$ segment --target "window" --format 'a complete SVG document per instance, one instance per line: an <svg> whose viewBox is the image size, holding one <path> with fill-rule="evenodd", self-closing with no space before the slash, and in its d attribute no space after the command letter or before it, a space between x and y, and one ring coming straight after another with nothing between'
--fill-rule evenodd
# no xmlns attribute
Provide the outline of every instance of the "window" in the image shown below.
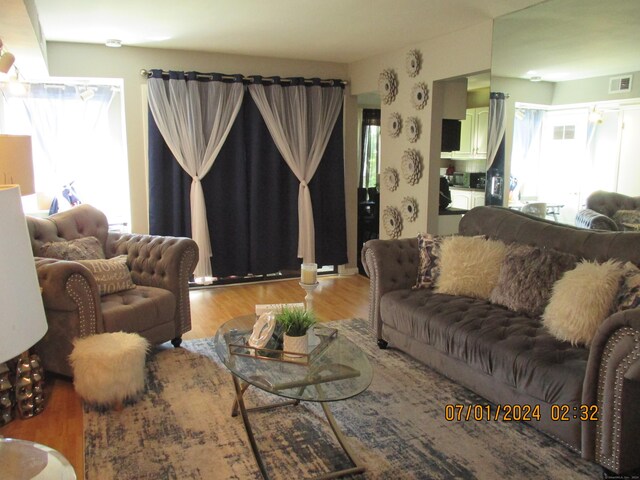
<svg viewBox="0 0 640 480"><path fill-rule="evenodd" d="M123 105L121 95L121 83L80 80L58 79L49 83L14 83L0 84L3 96L0 112L0 129L2 133L28 135L32 137L35 182L39 200L26 198L24 203L26 214L46 215L51 211L71 209L74 196L81 203L89 203L105 213L113 229L128 231L130 222L130 207L128 169L124 138Z"/></svg>
<svg viewBox="0 0 640 480"><path fill-rule="evenodd" d="M373 188L377 186L380 164L380 109L364 109L362 119L361 167L360 184L360 188Z"/></svg>

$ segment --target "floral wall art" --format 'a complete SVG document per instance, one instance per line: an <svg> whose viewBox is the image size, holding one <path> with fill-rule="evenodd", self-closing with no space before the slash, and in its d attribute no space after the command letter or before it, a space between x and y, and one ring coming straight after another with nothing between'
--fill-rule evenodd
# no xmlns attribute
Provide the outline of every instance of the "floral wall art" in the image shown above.
<svg viewBox="0 0 640 480"><path fill-rule="evenodd" d="M419 209L417 205L422 204L426 206L428 197L427 179L428 145L422 137L422 126L430 114L429 95L429 85L427 81L427 73L423 67L423 57L420 49L411 49L405 52L404 64L389 65L380 72L378 84L382 105L382 121L387 123L382 128L382 161L383 169L381 177L381 238L393 238L413 236L420 232L426 231L426 207ZM427 152L426 160L422 152Z"/></svg>

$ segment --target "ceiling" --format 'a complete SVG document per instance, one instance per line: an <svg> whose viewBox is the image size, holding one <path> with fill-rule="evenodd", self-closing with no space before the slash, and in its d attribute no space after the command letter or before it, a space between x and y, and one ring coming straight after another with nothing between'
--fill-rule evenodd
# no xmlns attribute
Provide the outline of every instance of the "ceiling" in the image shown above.
<svg viewBox="0 0 640 480"><path fill-rule="evenodd" d="M52 41L104 44L107 39L118 39L127 46L189 50L344 63L353 62L463 29L537 3L542 0L286 0L155 0L151 3L147 0L2 0L0 7L0 33L6 46L17 56L24 43L25 13L31 5L36 10L45 40ZM38 46L31 39L29 47Z"/></svg>
<svg viewBox="0 0 640 480"><path fill-rule="evenodd" d="M553 0L502 17L494 22L492 62L492 75L521 78L540 77L545 81L555 82L628 73L640 71L640 0Z"/></svg>

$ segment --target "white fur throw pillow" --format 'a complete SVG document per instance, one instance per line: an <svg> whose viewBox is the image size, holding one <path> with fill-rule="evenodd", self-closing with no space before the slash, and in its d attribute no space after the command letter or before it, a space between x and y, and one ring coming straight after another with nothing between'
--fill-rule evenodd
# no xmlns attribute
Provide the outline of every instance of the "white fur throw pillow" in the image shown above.
<svg viewBox="0 0 640 480"><path fill-rule="evenodd" d="M552 335L561 340L570 342L574 345L580 344L589 345L593 339L601 323L612 313L623 273L622 265L613 259L601 264L584 260L576 266L576 268L567 272L554 284L552 296L542 316L544 325Z"/></svg>
<svg viewBox="0 0 640 480"><path fill-rule="evenodd" d="M440 271L436 283L436 293L440 293L488 299L498 280L500 270L507 248L503 242L495 240L488 240L482 237L453 236L445 238L441 243L439 255L439 263Z"/></svg>

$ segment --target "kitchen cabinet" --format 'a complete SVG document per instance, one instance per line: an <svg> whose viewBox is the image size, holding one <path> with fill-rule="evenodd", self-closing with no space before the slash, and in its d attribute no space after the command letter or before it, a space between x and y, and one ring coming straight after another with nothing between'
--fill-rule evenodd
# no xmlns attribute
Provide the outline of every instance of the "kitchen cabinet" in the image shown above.
<svg viewBox="0 0 640 480"><path fill-rule="evenodd" d="M489 111L489 107L479 107L477 108L467 109L465 120L461 120L461 127L460 150L453 152L450 157L454 159L482 159L487 157L487 145L488 129Z"/></svg>
<svg viewBox="0 0 640 480"><path fill-rule="evenodd" d="M450 192L452 201L451 203L451 207L469 210L475 207L485 205L485 192L481 190L475 190L464 188L459 188L451 187Z"/></svg>

